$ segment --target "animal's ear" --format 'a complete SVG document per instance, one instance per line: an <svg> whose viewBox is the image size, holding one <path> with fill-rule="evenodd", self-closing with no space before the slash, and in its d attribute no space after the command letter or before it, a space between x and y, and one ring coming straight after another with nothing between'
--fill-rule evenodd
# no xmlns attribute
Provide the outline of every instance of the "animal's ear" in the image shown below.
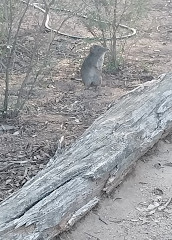
<svg viewBox="0 0 172 240"><path fill-rule="evenodd" d="M94 45L90 47L90 52L93 53L94 51Z"/></svg>

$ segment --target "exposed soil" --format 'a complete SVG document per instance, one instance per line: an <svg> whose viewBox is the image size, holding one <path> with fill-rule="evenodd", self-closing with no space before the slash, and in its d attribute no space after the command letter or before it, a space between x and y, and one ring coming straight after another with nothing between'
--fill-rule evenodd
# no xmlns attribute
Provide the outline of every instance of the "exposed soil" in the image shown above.
<svg viewBox="0 0 172 240"><path fill-rule="evenodd" d="M45 166L57 149L62 152L84 132L98 116L102 114L113 101L145 81L150 81L162 73L171 71L172 61L172 1L151 0L147 16L136 24L137 34L134 38L126 40L126 50L123 56L124 63L119 72L112 74L104 69L103 84L99 92L95 92L93 89L85 90L82 82L77 80L79 76L79 69L83 58L88 52L90 44L79 40L73 40L60 36L56 36L52 54L52 60L55 64L51 72L39 83L35 87L31 98L27 103L19 118L0 122L0 202L19 188ZM158 207L170 199L172 195L171 180L171 159L172 147L171 138L164 142L160 142L155 153L151 156L145 156L138 164L135 171L116 192L111 199L106 199L102 202L100 207L79 223L74 231L66 235L62 235L59 239L119 239L141 239L148 240L172 239L172 232L170 228L171 216L171 208L170 204L162 210L158 210ZM16 67L10 91L11 100L15 99L16 90L23 77L24 62ZM23 28L24 35L34 25L32 10L30 17ZM77 29L67 28L69 35L76 30L76 34L87 34L80 24ZM4 74L0 74L0 101L3 101ZM21 39L29 44L30 38L23 35ZM157 206L154 211L151 207L151 203ZM62 147L60 143L63 138ZM46 35L50 33L45 33L42 38ZM55 19L55 13L52 18Z"/></svg>

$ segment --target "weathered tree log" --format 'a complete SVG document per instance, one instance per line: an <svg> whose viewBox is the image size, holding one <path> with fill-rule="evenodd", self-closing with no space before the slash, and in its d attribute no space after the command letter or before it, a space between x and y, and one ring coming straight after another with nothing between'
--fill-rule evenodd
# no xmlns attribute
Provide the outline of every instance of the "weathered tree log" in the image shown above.
<svg viewBox="0 0 172 240"><path fill-rule="evenodd" d="M132 165L160 139L163 135L168 133L172 127L172 73L162 75L158 80L149 82L140 86L118 100L110 107L108 111L98 118L75 143L71 148L64 153L56 157L47 167L36 176L25 184L22 189L15 193L3 202L0 206L0 239L6 240L28 240L49 239L70 227L82 216L98 203L99 199L103 191L108 192L120 183Z"/></svg>

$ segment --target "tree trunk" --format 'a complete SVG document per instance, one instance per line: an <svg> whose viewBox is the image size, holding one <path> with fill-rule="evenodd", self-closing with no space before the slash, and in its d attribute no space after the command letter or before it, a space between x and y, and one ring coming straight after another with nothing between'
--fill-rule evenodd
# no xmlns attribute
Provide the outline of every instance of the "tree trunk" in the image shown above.
<svg viewBox="0 0 172 240"><path fill-rule="evenodd" d="M118 66L117 61L117 35L116 37L117 31L117 0L115 0L113 14L112 30L112 38L111 40L112 44L111 42L112 48L111 46L112 52L112 60L111 60L113 64L113 65L115 68L116 71L118 67L117 64Z"/></svg>
<svg viewBox="0 0 172 240"><path fill-rule="evenodd" d="M108 111L98 118L72 146L63 154L54 157L45 169L38 173L39 174L29 181L17 192L0 204L0 239L7 240L31 240L50 239L61 232L69 228L80 218L99 202L102 192L108 193L121 182L124 177L136 161L146 152L161 138L171 130L172 126L172 73L163 75L156 81L152 81L140 86L119 99L110 107Z"/></svg>

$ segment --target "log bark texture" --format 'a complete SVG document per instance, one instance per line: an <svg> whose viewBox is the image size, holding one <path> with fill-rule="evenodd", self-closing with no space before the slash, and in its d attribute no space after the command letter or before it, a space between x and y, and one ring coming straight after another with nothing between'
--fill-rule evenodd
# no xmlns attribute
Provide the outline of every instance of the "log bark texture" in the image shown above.
<svg viewBox="0 0 172 240"><path fill-rule="evenodd" d="M120 183L133 164L159 140L163 135L168 133L172 127L172 73L161 75L157 80L152 81L140 86L127 94L115 102L108 110L108 111L98 118L72 146L69 150L60 155L55 156L48 166L36 176L25 184L20 190L1 203L0 208L0 240L47 240L72 226L78 220L98 203L102 192L109 192Z"/></svg>

